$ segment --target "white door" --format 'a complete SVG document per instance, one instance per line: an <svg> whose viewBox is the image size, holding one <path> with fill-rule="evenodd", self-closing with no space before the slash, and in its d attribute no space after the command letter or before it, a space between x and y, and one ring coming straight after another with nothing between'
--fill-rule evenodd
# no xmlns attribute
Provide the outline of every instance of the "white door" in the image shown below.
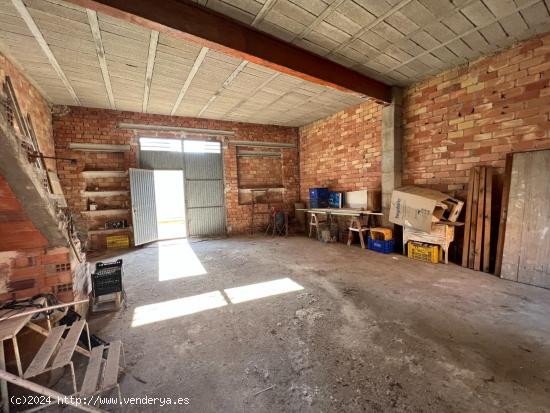
<svg viewBox="0 0 550 413"><path fill-rule="evenodd" d="M135 169L130 167L129 171L131 195L134 242L135 246L158 240L157 217L155 195L154 170Z"/></svg>

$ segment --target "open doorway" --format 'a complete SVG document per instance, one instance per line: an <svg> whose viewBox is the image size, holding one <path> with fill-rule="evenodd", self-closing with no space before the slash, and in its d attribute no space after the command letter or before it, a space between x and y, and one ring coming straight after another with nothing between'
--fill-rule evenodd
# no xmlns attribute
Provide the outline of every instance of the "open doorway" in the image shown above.
<svg viewBox="0 0 550 413"><path fill-rule="evenodd" d="M184 178L182 170L155 170L154 173L156 213L157 217L158 239L161 240L166 239L183 238L187 236L185 213Z"/></svg>

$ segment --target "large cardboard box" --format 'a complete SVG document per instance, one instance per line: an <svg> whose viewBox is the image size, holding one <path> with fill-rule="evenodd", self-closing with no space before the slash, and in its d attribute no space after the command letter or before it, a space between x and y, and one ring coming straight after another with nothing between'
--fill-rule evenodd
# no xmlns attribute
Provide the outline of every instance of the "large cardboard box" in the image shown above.
<svg viewBox="0 0 550 413"><path fill-rule="evenodd" d="M432 227L433 222L447 221L456 222L464 204L465 203L441 192L426 188L411 186L395 189L392 194L389 221L396 224L426 232L430 232Z"/></svg>

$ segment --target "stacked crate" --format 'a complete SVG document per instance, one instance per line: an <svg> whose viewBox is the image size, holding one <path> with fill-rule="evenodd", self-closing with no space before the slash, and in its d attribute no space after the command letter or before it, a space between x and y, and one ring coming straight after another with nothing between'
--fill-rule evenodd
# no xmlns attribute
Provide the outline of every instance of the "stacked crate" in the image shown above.
<svg viewBox="0 0 550 413"><path fill-rule="evenodd" d="M329 208L329 195L330 193L328 188L310 188L309 190L310 208Z"/></svg>

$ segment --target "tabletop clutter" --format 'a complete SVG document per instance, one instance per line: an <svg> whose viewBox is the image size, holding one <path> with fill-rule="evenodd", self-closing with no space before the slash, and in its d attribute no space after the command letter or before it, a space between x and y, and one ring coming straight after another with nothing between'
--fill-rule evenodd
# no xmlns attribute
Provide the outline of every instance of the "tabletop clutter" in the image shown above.
<svg viewBox="0 0 550 413"><path fill-rule="evenodd" d="M310 239L314 234L321 242L346 242L349 247L357 238L361 248L387 254L396 251L394 230L382 226L380 220L385 217L381 210L381 197L379 192L367 190L344 192L330 191L328 187L309 188L309 208L296 208L296 210L309 215L309 227L307 232ZM436 263L443 261L447 263L450 244L454 241L455 228L464 224L457 221L464 206L464 202L441 192L431 189L413 186L406 186L392 191L391 204L387 221L402 227L403 253L411 258L427 262Z"/></svg>

